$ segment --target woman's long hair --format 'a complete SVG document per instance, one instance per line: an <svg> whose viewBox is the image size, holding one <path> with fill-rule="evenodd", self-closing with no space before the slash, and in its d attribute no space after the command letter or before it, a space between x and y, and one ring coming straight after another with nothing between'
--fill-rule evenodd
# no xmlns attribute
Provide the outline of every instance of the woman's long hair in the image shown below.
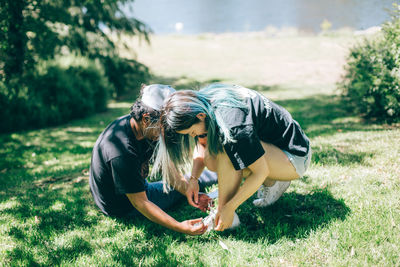
<svg viewBox="0 0 400 267"><path fill-rule="evenodd" d="M223 119L223 114L233 108L239 108L248 111L244 98L242 87L222 84L212 84L198 91L188 90L178 91L171 95L167 101L161 114L160 123L161 132L154 156L154 161L151 176L155 176L160 170L163 178L165 192L169 190L169 186L174 184L174 180L172 176L177 174L173 171L177 166L177 170L184 173L190 170L191 162L191 139L189 135L178 134L177 131L185 130L189 128L200 121L196 116L200 113L206 114L205 123L207 134L208 150L211 155L215 155L223 151L223 145L230 142L235 142L231 135L230 130L226 125ZM197 137L194 141L197 142Z"/></svg>

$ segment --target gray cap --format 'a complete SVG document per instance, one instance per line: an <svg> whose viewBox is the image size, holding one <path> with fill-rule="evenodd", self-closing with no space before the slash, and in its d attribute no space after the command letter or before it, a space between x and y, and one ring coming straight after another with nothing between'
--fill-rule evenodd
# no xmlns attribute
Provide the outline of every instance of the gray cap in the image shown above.
<svg viewBox="0 0 400 267"><path fill-rule="evenodd" d="M142 91L141 102L147 106L155 110L161 110L163 106L164 102L170 95L176 91L175 89L168 85L157 84L153 84L143 88Z"/></svg>

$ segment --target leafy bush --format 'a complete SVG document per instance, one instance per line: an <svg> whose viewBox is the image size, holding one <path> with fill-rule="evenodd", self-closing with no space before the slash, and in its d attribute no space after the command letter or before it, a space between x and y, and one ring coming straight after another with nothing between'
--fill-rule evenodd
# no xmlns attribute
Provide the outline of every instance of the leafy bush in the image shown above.
<svg viewBox="0 0 400 267"><path fill-rule="evenodd" d="M93 63L89 63L78 65L71 65L67 68L60 66L57 62L48 66L44 74L39 74L36 78L36 83L33 89L36 98L41 99L42 104L47 107L50 113L48 117L50 124L81 117L96 112L105 110L110 87L100 68Z"/></svg>
<svg viewBox="0 0 400 267"><path fill-rule="evenodd" d="M373 40L369 40L365 39L363 43L351 49L347 64L345 68L346 72L344 79L339 85L345 98L354 110L366 118L373 118L391 122L399 120L400 116L400 6L396 5L391 21L384 24L382 28L382 34Z"/></svg>
<svg viewBox="0 0 400 267"><path fill-rule="evenodd" d="M72 65L66 65L64 61L69 61L65 58L59 58L58 60L47 62L43 62L33 74L29 75L29 87L24 88L20 88L18 96L12 96L7 95L7 91L12 91L3 84L0 84L0 104L6 109L1 114L2 124L0 128L1 132L40 127L59 124L68 121L72 119L85 117L96 112L105 111L109 94L112 89L104 75L104 71L96 64L88 60L76 59Z"/></svg>
<svg viewBox="0 0 400 267"><path fill-rule="evenodd" d="M146 83L150 76L148 68L144 65L136 61L118 57L107 57L102 60L105 70L105 72L110 82L114 86L115 90L113 96L114 97L120 99L124 96L128 94L131 96L133 95L137 95L137 92L140 88L142 83Z"/></svg>

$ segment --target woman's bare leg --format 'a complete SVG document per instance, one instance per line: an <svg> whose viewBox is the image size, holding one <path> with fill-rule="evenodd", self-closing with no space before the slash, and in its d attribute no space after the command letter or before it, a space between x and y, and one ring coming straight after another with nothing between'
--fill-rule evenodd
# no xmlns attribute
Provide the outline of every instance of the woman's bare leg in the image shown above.
<svg viewBox="0 0 400 267"><path fill-rule="evenodd" d="M219 206L222 206L231 199L233 195L235 195L238 189L241 182L243 176L241 171L236 171L233 166L229 158L226 153L221 153L216 156L211 156L208 152L206 149L204 159L205 164L209 170L216 172L218 176Z"/></svg>
<svg viewBox="0 0 400 267"><path fill-rule="evenodd" d="M280 149L274 145L262 142L261 143L266 153L263 157L266 157L270 172L264 183L265 186L272 186L276 180L283 181L290 181L299 178L299 176L294 167L290 161L285 153Z"/></svg>
<svg viewBox="0 0 400 267"><path fill-rule="evenodd" d="M236 171L233 166L229 158L226 153L222 153L217 156L216 161L218 178L219 198L219 206L221 207L225 205L237 192L241 183L243 177L242 175L242 171Z"/></svg>
<svg viewBox="0 0 400 267"><path fill-rule="evenodd" d="M242 171L236 171L226 153L222 153L215 157L210 156L206 149L205 156L205 164L210 170L217 171L218 175L219 199L219 206L222 207L237 193L243 177L248 177L252 172L247 168ZM284 152L274 145L262 142L261 143L265 151L264 156L268 165L268 173L265 174L264 186L272 188L277 181L290 181L299 178L296 170ZM286 189L289 183L287 183L286 187L279 189L278 198ZM266 200L263 205L260 206L270 205L270 200ZM278 184L275 186L283 186Z"/></svg>
<svg viewBox="0 0 400 267"><path fill-rule="evenodd" d="M290 181L299 178L299 176L287 156L282 150L275 146L267 143L261 142L262 145L266 153L265 153L264 157L266 158L269 169L269 173L264 183L265 186L271 186L277 181ZM243 170L243 176L246 177L250 175L251 171L247 168Z"/></svg>
<svg viewBox="0 0 400 267"><path fill-rule="evenodd" d="M262 141L261 143L265 151L264 157L266 158L269 169L269 173L266 177L264 183L265 186L272 186L277 181L290 181L299 178L296 170L284 152L274 145L263 142ZM222 153L215 157L209 155L208 150L206 150L205 153L204 160L207 167L210 170L228 174L229 175L218 175L218 177L228 177L223 181L219 180L219 190L221 193L221 186L226 189L226 197L234 195L237 190L242 178L250 175L251 171L247 168L242 171L236 171L226 153ZM227 201L229 201L228 197Z"/></svg>

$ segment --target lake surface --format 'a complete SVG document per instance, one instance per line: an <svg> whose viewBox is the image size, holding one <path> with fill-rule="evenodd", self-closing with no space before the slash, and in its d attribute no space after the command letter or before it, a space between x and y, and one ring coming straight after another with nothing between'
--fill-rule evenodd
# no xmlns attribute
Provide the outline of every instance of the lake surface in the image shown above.
<svg viewBox="0 0 400 267"><path fill-rule="evenodd" d="M329 22L333 30L347 27L357 30L363 30L373 26L377 26L391 18L387 10L393 10L393 3L400 4L400 0L167 0L135 0L134 3L124 8L127 14L135 17L149 25L156 34L165 34L176 33L187 34L237 32L262 31L269 27L280 29L290 27L306 32L317 33L321 31L321 23L325 20Z"/></svg>

